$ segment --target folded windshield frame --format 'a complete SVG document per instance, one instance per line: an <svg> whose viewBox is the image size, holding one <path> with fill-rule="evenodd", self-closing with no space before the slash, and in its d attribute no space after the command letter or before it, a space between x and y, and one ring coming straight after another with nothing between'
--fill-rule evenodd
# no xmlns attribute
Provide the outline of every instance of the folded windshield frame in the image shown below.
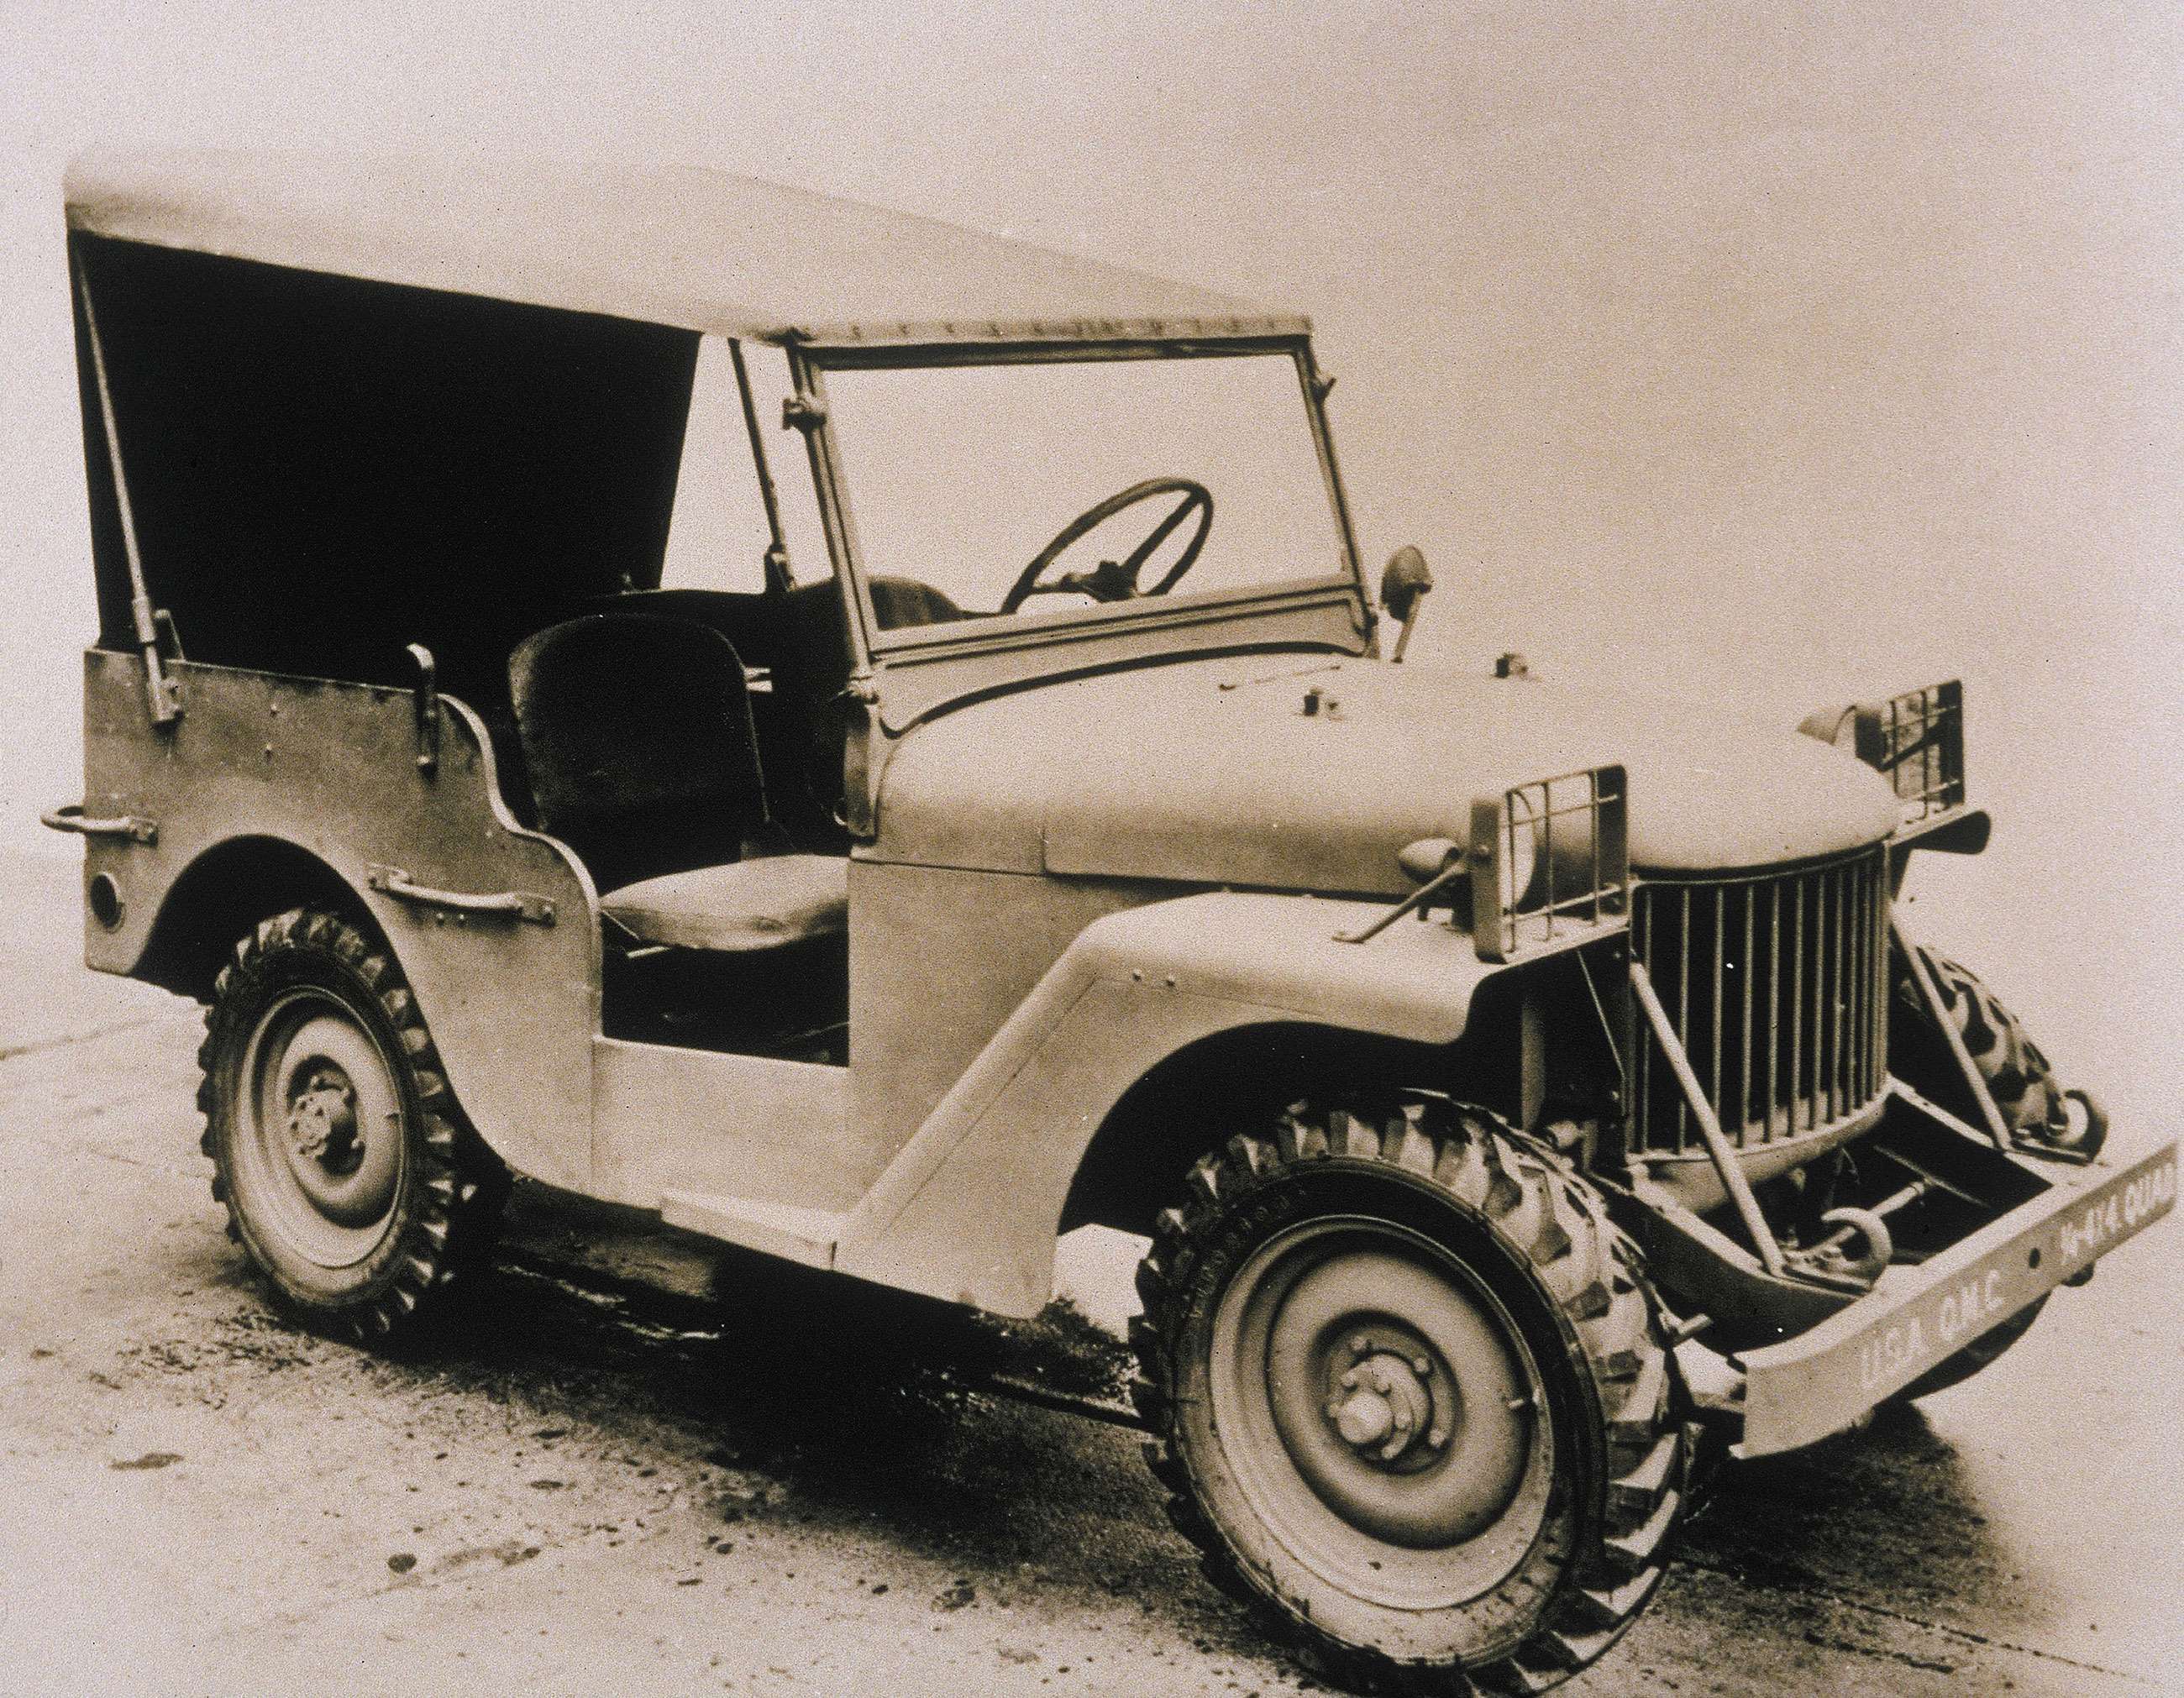
<svg viewBox="0 0 2184 1698"><path fill-rule="evenodd" d="M1251 337L868 345L793 342L788 348L794 389L783 423L800 427L806 438L827 544L844 600L858 679L895 657L908 660L994 649L1021 649L1106 631L1121 632L1182 622L1217 622L1223 612L1338 595L1350 602L1361 632L1370 617L1351 521L1323 403L1332 382L1319 373L1306 335ZM1255 355L1285 356L1294 366L1343 563L1339 572L1230 589L1157 597L1036 614L980 616L957 622L882 629L867 586L867 564L859 545L854 500L828 414L827 376L832 371L1226 358Z"/></svg>

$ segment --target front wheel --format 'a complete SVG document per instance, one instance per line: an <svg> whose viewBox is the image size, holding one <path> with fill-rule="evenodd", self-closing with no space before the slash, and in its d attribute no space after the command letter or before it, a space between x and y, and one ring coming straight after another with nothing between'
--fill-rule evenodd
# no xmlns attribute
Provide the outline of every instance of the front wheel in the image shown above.
<svg viewBox="0 0 2184 1698"><path fill-rule="evenodd" d="M363 1338L393 1331L488 1246L507 1186L506 1172L460 1122L420 1011L391 958L346 920L326 911L297 909L263 921L239 943L216 983L199 1059L204 1072L198 1100L208 1118L201 1145L214 1163L213 1195L227 1207L230 1233L290 1308Z"/></svg>
<svg viewBox="0 0 2184 1698"><path fill-rule="evenodd" d="M1592 1662L1628 1628L1657 1589L1683 1497L1686 1452L1655 1306L1596 1194L1487 1116L1434 1098L1370 1114L1299 1105L1264 1135L1243 1135L1195 1166L1184 1206L1165 1212L1140 1275L1139 1402L1157 1438L1148 1454L1215 1582L1257 1609L1323 1673L1357 1689L1410 1693L1538 1692Z"/></svg>
<svg viewBox="0 0 2184 1698"><path fill-rule="evenodd" d="M1917 949L1964 1047L2013 1138L2024 1144L2084 1148L2091 1133L2089 1155L2097 1151L2105 1122L2084 1094L2061 1088L2047 1059L2012 1011L1969 969L1922 945L1909 944ZM1889 1041L1892 1071L1925 1095L1977 1126L1982 1118L1946 1037L1919 992L1908 962L1898 954L1892 963L1895 983ZM1957 1385L1989 1366L2028 1332L2048 1300L2044 1297L1942 1361L1892 1396L1892 1402L1908 1403Z"/></svg>

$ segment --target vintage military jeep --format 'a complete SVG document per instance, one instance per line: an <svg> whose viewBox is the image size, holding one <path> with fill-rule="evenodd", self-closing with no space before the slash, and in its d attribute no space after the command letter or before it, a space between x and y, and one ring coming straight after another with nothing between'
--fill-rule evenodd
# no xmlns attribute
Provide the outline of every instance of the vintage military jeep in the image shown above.
<svg viewBox="0 0 2184 1698"><path fill-rule="evenodd" d="M2024 1332L2050 1293L2172 1205L2174 1149L2114 1160L2104 1126L1971 976L1903 938L1891 909L1912 850L1978 851L1989 824L1966 800L1962 693L1948 682L1775 728L1553 682L1397 664L1429 580L1402 550L1373 602L1361 576L1306 320L1004 241L705 172L476 169L194 155L92 159L71 174L69 216L101 635L86 656L86 794L47 821L86 838L86 960L205 1001L204 1144L236 1238L286 1303L368 1338L404 1323L483 1251L510 1171L772 1255L1013 1317L1050 1300L1057 1233L1094 1222L1143 1235L1139 1400L1157 1472L1212 1573L1338 1681L1403 1690L1540 1690L1602 1654L1655 1591L1708 1422L1744 1456L1786 1450L1972 1372Z"/></svg>

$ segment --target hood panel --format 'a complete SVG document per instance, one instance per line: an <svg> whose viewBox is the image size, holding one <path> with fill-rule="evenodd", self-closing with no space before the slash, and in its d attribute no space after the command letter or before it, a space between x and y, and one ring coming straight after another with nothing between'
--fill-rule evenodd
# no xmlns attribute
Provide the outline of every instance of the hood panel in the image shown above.
<svg viewBox="0 0 2184 1698"><path fill-rule="evenodd" d="M1841 752L1787 730L1756 729L1697 707L1536 680L1497 680L1410 664L1261 655L1195 661L1061 682L965 707L916 727L895 749L883 777L876 858L960 866L1390 895L1408 891L1393 852L1422 836L1467 837L1472 799L1550 774L1619 760L1629 773L1631 861L1640 870L1663 872L1755 866L1845 851L1877 841L1894 829L1897 804L1886 781ZM1304 713L1306 692L1316 688L1333 710Z"/></svg>

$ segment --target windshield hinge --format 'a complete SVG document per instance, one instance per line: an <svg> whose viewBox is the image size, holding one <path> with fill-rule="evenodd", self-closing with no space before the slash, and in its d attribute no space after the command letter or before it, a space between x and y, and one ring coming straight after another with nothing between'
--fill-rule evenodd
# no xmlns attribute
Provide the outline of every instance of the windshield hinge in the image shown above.
<svg viewBox="0 0 2184 1698"><path fill-rule="evenodd" d="M826 419L825 409L811 396L799 392L784 397L783 404L783 428L800 431L808 434L823 424Z"/></svg>

